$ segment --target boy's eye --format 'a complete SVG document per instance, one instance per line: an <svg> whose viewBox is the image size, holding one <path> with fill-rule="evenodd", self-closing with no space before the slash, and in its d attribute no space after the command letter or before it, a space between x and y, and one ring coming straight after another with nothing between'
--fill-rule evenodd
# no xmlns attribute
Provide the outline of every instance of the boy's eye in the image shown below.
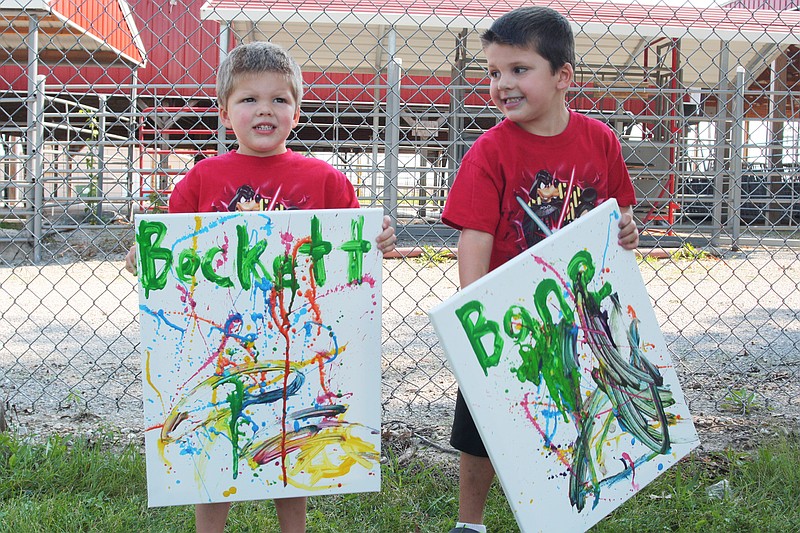
<svg viewBox="0 0 800 533"><path fill-rule="evenodd" d="M286 101L286 99L282 97L277 97L273 100L277 103L285 103Z"/></svg>
<svg viewBox="0 0 800 533"><path fill-rule="evenodd" d="M251 97L246 97L241 100L246 103L251 103L255 101L255 98Z"/></svg>
<svg viewBox="0 0 800 533"><path fill-rule="evenodd" d="M516 74L520 74L526 72L528 68L524 67L515 67L514 69L514 73Z"/></svg>
<svg viewBox="0 0 800 533"><path fill-rule="evenodd" d="M489 71L488 74L490 78L495 78L499 77L499 72L497 71Z"/></svg>

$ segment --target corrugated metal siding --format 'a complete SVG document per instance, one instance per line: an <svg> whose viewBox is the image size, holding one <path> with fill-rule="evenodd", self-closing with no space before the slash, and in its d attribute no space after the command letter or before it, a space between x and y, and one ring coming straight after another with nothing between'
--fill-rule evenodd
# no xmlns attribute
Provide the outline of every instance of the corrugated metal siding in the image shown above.
<svg viewBox="0 0 800 533"><path fill-rule="evenodd" d="M163 85L152 89L155 93L187 96L206 97L213 95L214 72L218 63L219 49L217 42L220 27L216 21L201 21L199 13L203 0L178 0L174 5L168 0L131 0L131 6L146 50L148 62L146 67L139 72L140 80L148 85L152 84ZM209 88L199 91L193 88L173 88L167 86L176 84L202 85L209 84Z"/></svg>
<svg viewBox="0 0 800 533"><path fill-rule="evenodd" d="M380 88L380 100L385 101L388 81L385 74L378 75L362 73L314 72L304 72L303 75L306 91L303 97L304 101L329 101L371 103L375 98L375 85ZM450 101L448 89L450 78L439 76L422 76L406 75L401 78L401 99L404 103L426 105L448 105ZM468 78L468 83L477 85L486 82L482 92L471 92L464 97L464 104L469 105L484 106L490 103L488 91L488 79Z"/></svg>
<svg viewBox="0 0 800 533"><path fill-rule="evenodd" d="M141 59L140 54L134 43L132 34L128 25L123 22L125 18L117 0L54 0L52 4L53 8L70 20L116 49L137 60Z"/></svg>
<svg viewBox="0 0 800 533"><path fill-rule="evenodd" d="M53 0L52 4L53 10L74 24L86 30L86 34L92 35L99 41L103 41L134 60L142 61L142 56L134 41L130 27L125 22L125 15L117 0ZM93 61L68 67L55 67L42 64L38 73L46 75L48 86L59 85L115 84L130 78L130 68L98 68ZM25 91L27 87L26 65L22 64L15 65L9 62L0 67L0 79L8 82L8 87L14 90ZM40 47L47 47L47 40L56 37L48 37L43 30L40 36ZM18 17L25 18L25 13L19 13Z"/></svg>
<svg viewBox="0 0 800 533"><path fill-rule="evenodd" d="M752 9L769 9L777 11L792 10L800 9L800 0L738 0L725 4L728 7Z"/></svg>
<svg viewBox="0 0 800 533"><path fill-rule="evenodd" d="M218 62L218 22L200 20L200 9L205 0L131 0L130 4L147 56L147 66L139 70L139 82L148 85L147 94L203 98L213 97L214 72ZM305 81L313 88L306 98L312 100L337 99L368 102L372 100L374 74L353 73L323 76L309 71ZM102 69L85 65L54 67L48 74L47 85L112 85L130 83L131 71L123 68ZM116 0L102 0L93 3L86 0L56 0L88 26L94 26L99 34L101 26L112 37L119 34L119 27L111 28L108 21L111 17L104 16L97 6L104 5L122 15ZM447 90L439 89L450 81L440 76L423 79L419 76L405 77L403 83L420 84L417 88L403 87L403 100L410 103L442 105L449 101ZM640 16L641 20L657 16L674 16L675 7L662 6L660 15L653 6L627 6L626 11L614 11L618 21L630 21ZM26 81L22 67L0 67L0 78L11 81L12 88L25 91ZM563 7L571 18L598 16L593 7L568 1ZM234 5L246 8L263 4L245 0L223 0L215 4L222 6ZM467 94L467 105L484 105L488 100L488 94ZM468 12L469 0L453 0L453 7ZM353 83L353 87L324 89L325 82L329 84ZM621 8L609 5L603 7L602 16L611 18L611 10ZM318 2L301 2L308 9L321 9ZM412 2L417 10L433 9L418 1ZM381 0L380 6L401 5L394 0ZM348 6L348 0L324 5L325 10L333 5ZM776 3L796 3L800 0L766 0ZM729 13L731 19L740 18L745 11ZM695 9L694 14L701 20L706 12ZM357 9L371 9L362 3ZM759 18L767 18L762 11ZM638 12L646 8L647 14Z"/></svg>
<svg viewBox="0 0 800 533"><path fill-rule="evenodd" d="M362 21L369 20L378 25L381 19L403 16L406 25L415 20L421 23L433 16L432 23L444 24L451 19L483 20L498 17L514 8L532 4L549 6L565 14L570 21L583 27L597 23L605 25L626 25L634 29L641 26L664 28L680 23L679 29L708 31L754 32L760 35L767 31L792 31L797 20L793 17L787 19L769 10L755 11L716 6L696 7L689 4L680 5L619 3L579 0L507 0L500 2L494 0L448 0L432 3L428 0L373 0L369 2L358 0L209 0L206 8L223 18L252 20L290 17L297 13L304 13L313 18L325 13L321 20L357 18Z"/></svg>
<svg viewBox="0 0 800 533"><path fill-rule="evenodd" d="M199 13L203 0L188 0L171 5L170 0L131 0L130 5L146 53L147 65L139 70L139 82L148 85L148 94L206 98L213 96L214 73L218 62L219 51L217 42L218 22L200 20ZM48 88L54 85L117 85L131 82L131 70L123 68L99 68L88 63L83 65L48 67L42 66L39 72L46 75ZM57 0L63 10L69 10L75 22L94 28L93 33L108 35L107 40L112 43L124 34L118 25L107 15L113 11L123 17L116 0L101 0L101 3L76 0ZM23 66L3 65L0 69L0 79L8 80L13 89L23 91L28 87ZM209 85L200 91L194 86ZM97 92L110 92L101 87ZM193 87L173 87L180 84Z"/></svg>

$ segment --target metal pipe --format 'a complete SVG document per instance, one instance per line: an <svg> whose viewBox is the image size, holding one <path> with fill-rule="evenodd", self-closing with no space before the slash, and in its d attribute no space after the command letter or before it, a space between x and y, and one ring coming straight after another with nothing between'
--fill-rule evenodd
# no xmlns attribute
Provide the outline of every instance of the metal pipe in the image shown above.
<svg viewBox="0 0 800 533"><path fill-rule="evenodd" d="M32 207L32 214L26 223L26 228L33 239L33 263L40 263L42 254L42 214L43 192L41 179L42 157L42 111L44 99L44 76L38 75L39 59L38 53L39 45L39 18L31 13L29 17L29 30L25 40L28 51L27 67L28 73L28 95L26 159L25 163L26 173L26 186L24 192L26 204Z"/></svg>
<svg viewBox="0 0 800 533"><path fill-rule="evenodd" d="M385 184L388 188L388 195L387 202L384 206L384 212L394 219L392 223L396 225L398 201L399 141L400 125L400 83L402 60L396 56L396 29L391 27L388 36L389 59L387 77L388 86L387 99L386 143L385 178Z"/></svg>
<svg viewBox="0 0 800 533"><path fill-rule="evenodd" d="M732 243L732 250L739 250L738 241L741 231L742 176L743 172L742 163L742 156L744 148L744 84L745 70L743 66L738 66L736 72L736 84L733 105L732 117L733 121L732 130L732 152L730 162L732 169L732 179L730 194L731 216L729 220L731 225Z"/></svg>
<svg viewBox="0 0 800 533"><path fill-rule="evenodd" d="M33 111L34 126L31 130L33 137L29 146L32 146L31 174L34 190L34 209L33 224L34 246L34 262L38 264L42 259L43 220L44 198L43 171L43 137L44 133L43 120L45 81L45 75L37 75L35 89L35 107Z"/></svg>
<svg viewBox="0 0 800 533"><path fill-rule="evenodd" d="M370 192L370 207L376 206L378 199L378 171L380 128L380 117L381 113L380 109L381 93L381 73L384 47L381 43L387 35L385 27L381 25L378 32L380 36L376 50L376 54L374 66L376 74L373 89L372 132L371 153L371 169L369 190Z"/></svg>
<svg viewBox="0 0 800 533"><path fill-rule="evenodd" d="M99 94L98 125L98 136L96 142L97 152L96 181L94 194L100 199L97 202L94 215L96 216L95 223L102 223L102 217L104 189L105 152L104 148L106 141L106 119L108 94ZM92 188L90 182L90 192Z"/></svg>
<svg viewBox="0 0 800 533"><path fill-rule="evenodd" d="M231 29L229 24L220 22L219 51L219 64L228 56L229 50ZM227 131L221 120L219 119L217 129L217 154L223 154L226 150ZM219 101L217 101L217 106L219 109Z"/></svg>
<svg viewBox="0 0 800 533"><path fill-rule="evenodd" d="M126 184L127 188L126 195L128 199L126 202L127 206L127 211L126 216L129 221L133 221L134 204L133 185L133 169L135 153L134 152L134 145L130 144L127 148L128 160L128 169L126 173ZM134 68L131 74L132 86L131 91L130 110L131 116L135 116L138 112L138 88L139 82L138 71ZM129 127L129 138L134 139L136 135L135 124L131 123Z"/></svg>
<svg viewBox="0 0 800 533"><path fill-rule="evenodd" d="M717 247L720 243L720 238L723 231L723 193L726 141L726 127L728 115L728 97L730 85L727 75L730 55L727 42L722 41L720 46L719 81L717 95L717 112L714 120L715 130L714 167L712 217L712 231L711 244Z"/></svg>

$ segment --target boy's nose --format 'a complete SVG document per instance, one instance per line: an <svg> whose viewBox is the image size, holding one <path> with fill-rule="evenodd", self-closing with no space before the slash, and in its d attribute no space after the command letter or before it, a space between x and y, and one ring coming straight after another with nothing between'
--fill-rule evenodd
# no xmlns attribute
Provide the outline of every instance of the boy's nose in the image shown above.
<svg viewBox="0 0 800 533"><path fill-rule="evenodd" d="M506 89L510 87L511 85L512 78L509 76L502 76L502 75L497 78L497 83L498 87L502 89Z"/></svg>

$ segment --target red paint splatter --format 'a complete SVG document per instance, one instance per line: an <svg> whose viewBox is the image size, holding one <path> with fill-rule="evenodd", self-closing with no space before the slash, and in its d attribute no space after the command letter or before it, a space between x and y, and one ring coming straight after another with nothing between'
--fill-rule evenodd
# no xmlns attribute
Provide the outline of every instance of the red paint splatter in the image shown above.
<svg viewBox="0 0 800 533"><path fill-rule="evenodd" d="M631 472L631 482L633 489L638 491L639 487L635 480L635 463L627 452L622 452L622 459L626 466L630 468Z"/></svg>

